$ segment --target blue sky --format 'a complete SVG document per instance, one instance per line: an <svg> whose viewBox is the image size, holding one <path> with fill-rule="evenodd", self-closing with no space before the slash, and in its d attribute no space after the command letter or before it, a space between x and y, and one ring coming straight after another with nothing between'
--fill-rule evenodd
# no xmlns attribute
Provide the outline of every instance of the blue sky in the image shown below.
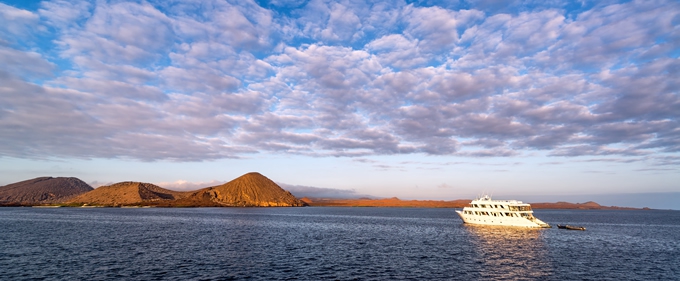
<svg viewBox="0 0 680 281"><path fill-rule="evenodd" d="M664 198L680 193L680 60L680 3L673 1L267 1L0 1L0 185L40 176L76 176L95 186L125 180L151 182L173 189L190 189L228 181L246 172L258 171L297 193L314 192L424 199L471 198L483 192L518 199L551 200L611 194L656 194Z"/></svg>

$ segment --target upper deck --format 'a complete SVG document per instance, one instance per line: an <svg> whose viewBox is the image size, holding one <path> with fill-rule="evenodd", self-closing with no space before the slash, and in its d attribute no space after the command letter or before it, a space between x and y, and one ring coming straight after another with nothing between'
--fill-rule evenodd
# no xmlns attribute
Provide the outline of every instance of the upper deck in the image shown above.
<svg viewBox="0 0 680 281"><path fill-rule="evenodd" d="M479 198L471 201L468 206L471 208L492 209L500 209L510 211L522 211L526 212L528 211L532 211L530 204L524 203L522 201L514 200L493 200L487 195Z"/></svg>

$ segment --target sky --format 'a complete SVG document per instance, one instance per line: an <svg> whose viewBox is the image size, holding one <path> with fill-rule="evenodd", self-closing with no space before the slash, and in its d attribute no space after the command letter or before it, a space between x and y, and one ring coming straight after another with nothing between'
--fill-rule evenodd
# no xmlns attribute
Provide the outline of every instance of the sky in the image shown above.
<svg viewBox="0 0 680 281"><path fill-rule="evenodd" d="M0 1L0 185L43 176L75 176L96 187L122 181L143 181L180 191L225 183L247 172L258 171L297 195L397 197L404 199L470 199L485 192L497 198L540 201L592 200L609 205L640 205L639 198L648 207L680 209L680 1L299 1L150 0L146 1Z"/></svg>

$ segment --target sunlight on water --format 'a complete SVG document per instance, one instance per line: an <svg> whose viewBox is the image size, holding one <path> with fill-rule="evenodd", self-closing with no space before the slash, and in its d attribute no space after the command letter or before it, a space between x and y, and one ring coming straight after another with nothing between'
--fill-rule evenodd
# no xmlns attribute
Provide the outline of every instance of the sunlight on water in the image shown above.
<svg viewBox="0 0 680 281"><path fill-rule="evenodd" d="M534 278L538 279L552 275L552 266L548 252L548 248L544 242L543 233L544 229L532 229L513 227L490 226L465 225L465 230L470 234L471 240L475 247L476 254L475 257L484 264L484 271L482 276L486 278L511 280L525 278Z"/></svg>

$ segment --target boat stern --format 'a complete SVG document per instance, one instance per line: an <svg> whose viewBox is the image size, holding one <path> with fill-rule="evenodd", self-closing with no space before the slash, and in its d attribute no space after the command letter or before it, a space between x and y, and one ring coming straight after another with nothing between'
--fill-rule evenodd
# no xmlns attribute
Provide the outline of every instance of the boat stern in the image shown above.
<svg viewBox="0 0 680 281"><path fill-rule="evenodd" d="M550 228L552 227L548 224L544 222L537 218L534 218L533 222L537 224L539 227L544 228Z"/></svg>

